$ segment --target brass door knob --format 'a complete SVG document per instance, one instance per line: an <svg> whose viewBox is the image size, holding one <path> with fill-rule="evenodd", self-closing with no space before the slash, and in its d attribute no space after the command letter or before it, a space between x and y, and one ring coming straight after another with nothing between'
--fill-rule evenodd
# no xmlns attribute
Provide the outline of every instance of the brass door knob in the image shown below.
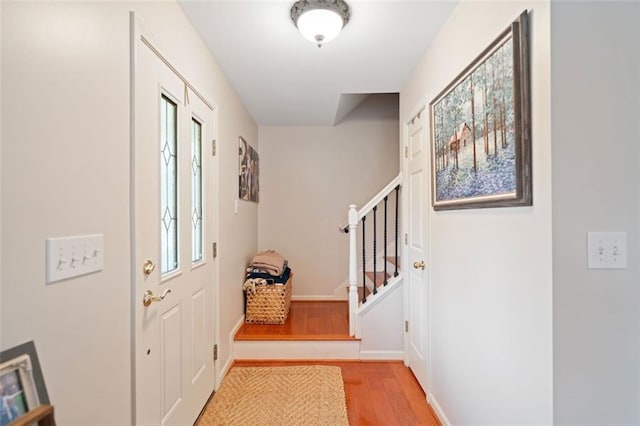
<svg viewBox="0 0 640 426"><path fill-rule="evenodd" d="M146 260L143 265L143 273L146 275L150 275L155 269L155 264L150 260Z"/></svg>
<svg viewBox="0 0 640 426"><path fill-rule="evenodd" d="M413 263L413 267L416 269L420 269L423 270L425 269L425 265L424 261L417 261Z"/></svg>
<svg viewBox="0 0 640 426"><path fill-rule="evenodd" d="M170 289L165 289L161 296L155 296L151 290L147 290L144 295L143 298L143 304L146 308L147 307L153 302L158 302L163 301L168 293L172 293Z"/></svg>

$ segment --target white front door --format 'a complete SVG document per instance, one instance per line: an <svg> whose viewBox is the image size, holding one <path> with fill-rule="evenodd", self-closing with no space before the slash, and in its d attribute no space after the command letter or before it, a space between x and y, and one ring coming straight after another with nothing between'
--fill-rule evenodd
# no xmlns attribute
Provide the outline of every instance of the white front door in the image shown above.
<svg viewBox="0 0 640 426"><path fill-rule="evenodd" d="M215 237L213 178L215 165L207 147L212 138L214 114L161 58L158 50L152 51L137 32L135 41L134 98L133 184L134 196L134 246L133 250L135 322L135 421L137 425L193 424L214 388L213 344L214 340L214 261L208 248Z"/></svg>
<svg viewBox="0 0 640 426"><path fill-rule="evenodd" d="M428 195L429 181L427 164L428 154L428 148L426 134L426 112L424 110L406 124L407 170L406 188L408 195L407 199L408 205L407 237L408 255L408 306L408 364L424 390L427 391L428 315L428 270L427 258L428 250L427 235L428 229L426 216L429 206L429 199Z"/></svg>

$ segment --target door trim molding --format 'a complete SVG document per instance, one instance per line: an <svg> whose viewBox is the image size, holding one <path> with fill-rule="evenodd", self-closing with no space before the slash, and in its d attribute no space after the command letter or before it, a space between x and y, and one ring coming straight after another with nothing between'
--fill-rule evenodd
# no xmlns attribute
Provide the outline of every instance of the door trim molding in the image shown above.
<svg viewBox="0 0 640 426"><path fill-rule="evenodd" d="M136 100L135 96L136 90L136 78L137 40L141 31L138 26L138 21L134 11L129 12L129 33L130 31L129 62L130 79L129 86L130 95L129 112L130 119L129 150L129 229L130 251L130 335L131 391L131 425L135 425L137 416L137 402L136 397L137 393L136 370L136 308L135 304L136 296L136 276L135 265L137 265L136 256L135 219L136 215L135 206L135 164L136 160L135 155L135 147L136 117L135 112Z"/></svg>
<svg viewBox="0 0 640 426"><path fill-rule="evenodd" d="M151 37L141 32L139 35L141 41L164 63L186 86L212 111L216 110L199 91L194 88L191 84L171 63L160 51L159 48L155 47L158 43L154 41L151 41Z"/></svg>

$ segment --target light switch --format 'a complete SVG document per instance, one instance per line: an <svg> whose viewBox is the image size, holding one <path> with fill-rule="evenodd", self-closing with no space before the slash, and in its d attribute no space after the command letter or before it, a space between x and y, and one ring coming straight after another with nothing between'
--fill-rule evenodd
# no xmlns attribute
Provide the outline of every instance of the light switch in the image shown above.
<svg viewBox="0 0 640 426"><path fill-rule="evenodd" d="M84 236L47 239L46 244L47 268L47 283L49 283L102 270L104 262L103 246L104 246L102 234Z"/></svg>
<svg viewBox="0 0 640 426"><path fill-rule="evenodd" d="M588 232L588 269L627 269L627 236L626 232Z"/></svg>

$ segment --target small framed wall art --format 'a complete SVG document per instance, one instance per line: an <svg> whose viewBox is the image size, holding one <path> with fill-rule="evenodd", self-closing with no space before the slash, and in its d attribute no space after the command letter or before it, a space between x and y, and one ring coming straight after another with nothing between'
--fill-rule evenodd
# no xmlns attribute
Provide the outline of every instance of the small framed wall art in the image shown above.
<svg viewBox="0 0 640 426"><path fill-rule="evenodd" d="M244 140L245 139L239 136L239 199L259 203L259 156L255 149Z"/></svg>

